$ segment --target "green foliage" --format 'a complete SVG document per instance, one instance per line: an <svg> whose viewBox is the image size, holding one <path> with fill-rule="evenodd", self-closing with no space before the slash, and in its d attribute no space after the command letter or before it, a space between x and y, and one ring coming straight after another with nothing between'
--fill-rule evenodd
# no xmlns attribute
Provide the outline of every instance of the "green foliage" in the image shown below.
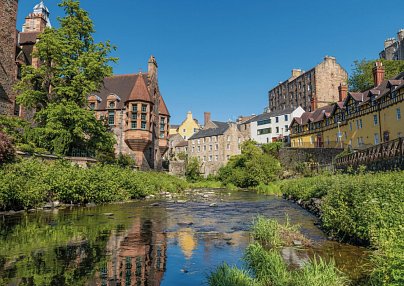
<svg viewBox="0 0 404 286"><path fill-rule="evenodd" d="M187 187L187 182L164 173L150 172L135 172L130 169L111 165L96 165L87 169L81 168L66 161L59 160L51 163L42 162L34 159L29 159L13 164L5 165L0 171L0 209L7 210L12 209L16 210L42 206L45 202L58 200L64 203L104 203L142 198L149 194L155 194L162 191L175 192L181 191Z"/></svg>
<svg viewBox="0 0 404 286"><path fill-rule="evenodd" d="M187 153L185 152L180 152L175 156L180 160L186 161L188 157Z"/></svg>
<svg viewBox="0 0 404 286"><path fill-rule="evenodd" d="M271 155L264 153L262 149L256 146L256 142L250 140L243 143L241 149L242 154L231 157L227 165L221 168L218 173L219 180L226 184L230 183L238 187L242 188L255 187L261 184L267 185L276 180L281 169L279 161Z"/></svg>
<svg viewBox="0 0 404 286"><path fill-rule="evenodd" d="M0 131L0 165L6 163L8 163L14 160L15 156L15 151L10 139L9 139L7 135Z"/></svg>
<svg viewBox="0 0 404 286"><path fill-rule="evenodd" d="M404 263L404 239L403 235L404 231L404 194L403 190L404 182L404 171L381 173L364 173L363 171L353 175L320 176L287 181L282 184L282 192L297 199L307 200L314 197L322 199L321 214L322 226L335 236L342 239L353 239L369 243L378 250L372 254L373 267L372 278L375 285L401 285L404 277L403 267Z"/></svg>
<svg viewBox="0 0 404 286"><path fill-rule="evenodd" d="M126 154L119 154L117 159L116 161L118 166L125 168L135 168L136 166L136 161L130 156Z"/></svg>
<svg viewBox="0 0 404 286"><path fill-rule="evenodd" d="M190 157L186 162L186 166L185 175L188 181L191 182L196 182L202 179L201 173L200 172L200 168L201 166L198 158L196 157Z"/></svg>
<svg viewBox="0 0 404 286"><path fill-rule="evenodd" d="M215 272L213 272L209 275L207 279L208 285L223 286L257 286L260 285L253 280L246 271L241 270L236 267L231 267L224 263L217 268Z"/></svg>
<svg viewBox="0 0 404 286"><path fill-rule="evenodd" d="M283 143L281 142L273 142L271 143L263 144L261 147L264 153L272 156L276 158L279 158L279 150L283 147Z"/></svg>
<svg viewBox="0 0 404 286"><path fill-rule="evenodd" d="M208 188L210 189L221 188L223 187L221 182L214 180L208 180L210 179L202 180L201 178L201 180L191 183L189 183L189 188L194 188L192 189L201 188Z"/></svg>
<svg viewBox="0 0 404 286"><path fill-rule="evenodd" d="M47 28L39 37L33 56L40 59L40 67L25 66L22 70L22 77L15 87L19 95L17 99L18 103L27 108L38 111L35 116L36 127L31 129L27 135L27 141L32 142L38 147L46 149L53 153L60 155L66 155L74 148L94 151L112 150L115 140L102 123L96 120L93 112L87 109L87 96L99 89L104 78L112 74L112 69L108 64L117 60L108 56L112 49L109 43L95 43L93 39L94 28L88 13L80 8L79 1L71 0L63 0L59 6L65 10L65 17L59 19L60 28Z"/></svg>
<svg viewBox="0 0 404 286"><path fill-rule="evenodd" d="M274 182L267 185L260 183L258 186L254 187L254 191L255 190L259 193L269 195L275 195L279 196L282 195L281 189L280 187L280 183Z"/></svg>
<svg viewBox="0 0 404 286"><path fill-rule="evenodd" d="M30 127L30 124L26 121L20 118L2 115L0 115L0 130L9 136L9 137L13 142L15 144L25 142L24 137L24 136L26 129Z"/></svg>
<svg viewBox="0 0 404 286"><path fill-rule="evenodd" d="M392 60L385 60L381 59L375 60L369 60L363 59L359 61L355 60L353 66L353 71L349 79L350 90L357 92L364 91L373 87L374 85L373 74L372 70L376 61L381 61L385 69L385 78L390 79L404 71L404 61Z"/></svg>
<svg viewBox="0 0 404 286"><path fill-rule="evenodd" d="M345 277L336 267L332 260L328 263L321 259L314 258L308 262L300 269L295 269L291 270L279 251L281 246L289 246L288 239L284 240L286 234L294 233L288 237L298 237L303 240L307 240L301 233L297 231L298 227L290 224L287 220L285 225L280 224L275 220L258 217L253 224L252 235L255 241L247 247L244 257L244 261L249 272L242 271L235 268L230 268L226 265L221 266L209 276L208 285L233 285L231 284L220 284L220 282L235 281L247 281L251 284L232 284L235 285L260 285L283 286L326 286L330 285L335 286L347 286L349 282ZM246 276L250 272L252 277Z"/></svg>

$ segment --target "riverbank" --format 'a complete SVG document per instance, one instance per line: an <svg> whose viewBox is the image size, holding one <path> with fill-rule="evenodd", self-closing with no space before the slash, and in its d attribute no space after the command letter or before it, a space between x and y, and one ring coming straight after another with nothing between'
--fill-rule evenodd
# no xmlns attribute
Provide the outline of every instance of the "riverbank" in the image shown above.
<svg viewBox="0 0 404 286"><path fill-rule="evenodd" d="M372 268L369 280L374 285L404 285L404 205L404 172L350 174L327 175L289 180L282 182L281 187L282 192L287 199L293 200L306 209L317 215L320 219L322 228L331 236L342 241L369 246L374 250L371 256Z"/></svg>
<svg viewBox="0 0 404 286"><path fill-rule="evenodd" d="M134 171L130 169L112 165L97 165L86 168L81 168L66 161L44 162L34 159L22 159L18 162L4 165L0 169L0 211L16 211L33 209L45 207L51 207L62 204L75 205L98 204L125 201L144 198L149 195L154 195L164 192L174 193L183 191L189 186L185 180L163 173Z"/></svg>

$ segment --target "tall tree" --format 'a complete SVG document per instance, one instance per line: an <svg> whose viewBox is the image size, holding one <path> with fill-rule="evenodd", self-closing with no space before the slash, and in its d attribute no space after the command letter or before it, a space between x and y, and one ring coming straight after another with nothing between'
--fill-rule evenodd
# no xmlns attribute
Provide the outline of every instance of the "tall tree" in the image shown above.
<svg viewBox="0 0 404 286"><path fill-rule="evenodd" d="M385 78L388 79L392 78L400 73L404 71L404 61L392 60L385 60L381 59L377 60L369 60L363 59L361 60L356 60L353 65L352 74L349 79L350 90L356 92L360 91L364 91L373 87L374 85L373 78L373 74L372 70L375 62L377 61L381 61L385 69Z"/></svg>
<svg viewBox="0 0 404 286"><path fill-rule="evenodd" d="M107 128L100 122L96 120L93 112L87 109L87 96L99 89L104 78L112 74L112 68L109 64L118 60L109 56L113 48L109 41L102 43L95 43L93 36L95 30L88 13L81 8L79 0L63 0L59 5L64 9L65 14L64 18L58 18L60 25L59 29L47 28L40 36L32 57L39 58L40 66L36 68L29 66L22 67L22 80L16 85L16 89L19 93L17 100L19 104L29 109L35 109L37 112L34 119L37 125L30 137L41 147L58 154L65 155L75 148L111 149L113 145L113 136L107 133ZM104 141L97 143L93 142L98 138Z"/></svg>

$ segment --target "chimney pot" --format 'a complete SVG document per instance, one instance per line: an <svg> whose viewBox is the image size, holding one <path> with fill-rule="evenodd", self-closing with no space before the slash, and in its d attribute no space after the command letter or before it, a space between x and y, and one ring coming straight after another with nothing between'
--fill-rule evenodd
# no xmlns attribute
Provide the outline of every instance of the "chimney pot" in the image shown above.
<svg viewBox="0 0 404 286"><path fill-rule="evenodd" d="M385 70L383 65L381 61L376 61L373 68L373 71L374 87L380 86L379 85L383 82L385 74Z"/></svg>

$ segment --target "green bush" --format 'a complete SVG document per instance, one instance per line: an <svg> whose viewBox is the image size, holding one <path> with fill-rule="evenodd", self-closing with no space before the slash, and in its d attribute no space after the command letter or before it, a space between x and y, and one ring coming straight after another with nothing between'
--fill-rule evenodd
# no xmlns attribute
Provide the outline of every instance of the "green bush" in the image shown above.
<svg viewBox="0 0 404 286"><path fill-rule="evenodd" d="M64 203L104 203L142 198L149 194L155 194L162 191L177 192L185 189L188 185L185 181L167 174L154 172L137 172L114 165L103 165L99 164L86 169L81 168L66 161L60 160L53 162L43 162L33 159L24 159L17 163L5 165L0 171L0 209L7 210L12 209L17 210L40 206L45 202L58 200Z"/></svg>
<svg viewBox="0 0 404 286"><path fill-rule="evenodd" d="M0 130L0 165L6 163L8 163L14 160L15 156L15 151L13 146L8 136L2 132Z"/></svg>
<svg viewBox="0 0 404 286"><path fill-rule="evenodd" d="M249 276L247 272L239 269L235 267L231 267L226 264L222 264L217 268L215 272L213 272L209 275L207 280L209 285L222 286L256 286L261 285L254 281L254 279Z"/></svg>

